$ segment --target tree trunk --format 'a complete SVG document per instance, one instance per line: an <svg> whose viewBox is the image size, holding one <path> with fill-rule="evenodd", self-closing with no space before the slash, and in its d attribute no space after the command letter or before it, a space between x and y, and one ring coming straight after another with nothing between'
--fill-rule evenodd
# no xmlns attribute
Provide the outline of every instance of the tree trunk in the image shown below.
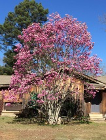
<svg viewBox="0 0 106 140"><path fill-rule="evenodd" d="M49 124L53 125L54 123L54 125L57 124L61 124L61 120L59 116L60 111L61 107L59 106L56 108L53 107L53 105L49 105L48 116L48 120Z"/></svg>

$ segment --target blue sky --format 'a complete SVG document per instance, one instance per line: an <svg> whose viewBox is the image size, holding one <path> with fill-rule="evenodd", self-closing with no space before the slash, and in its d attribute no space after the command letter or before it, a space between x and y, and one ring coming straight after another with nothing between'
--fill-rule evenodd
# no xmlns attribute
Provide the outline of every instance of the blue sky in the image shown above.
<svg viewBox="0 0 106 140"><path fill-rule="evenodd" d="M73 17L78 19L78 21L81 21L86 23L88 27L88 31L91 33L92 37L92 41L95 42L94 47L92 51L92 54L97 54L103 61L102 63L106 65L106 34L105 29L106 31L106 25L104 25L100 22L99 17L104 15L105 12L106 14L106 0L36 0L36 2L41 3L42 3L43 7L49 9L49 14L54 13L52 12L57 12L63 17L67 14L72 15ZM4 22L5 18L10 11L14 11L14 7L24 0L0 0L0 24L1 24ZM3 54L4 53L0 52L0 63L1 65L3 64L2 62Z"/></svg>

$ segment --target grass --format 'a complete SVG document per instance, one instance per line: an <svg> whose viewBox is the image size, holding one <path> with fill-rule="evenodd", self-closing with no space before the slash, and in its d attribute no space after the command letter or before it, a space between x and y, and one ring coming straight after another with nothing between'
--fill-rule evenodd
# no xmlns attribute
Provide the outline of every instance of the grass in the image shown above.
<svg viewBox="0 0 106 140"><path fill-rule="evenodd" d="M16 121L16 119L14 122L14 118L6 117L0 117L0 140L106 140L106 122L95 122L87 124L84 124L76 122L71 122L70 124L64 125L54 125L56 126L44 125L32 124L26 119Z"/></svg>

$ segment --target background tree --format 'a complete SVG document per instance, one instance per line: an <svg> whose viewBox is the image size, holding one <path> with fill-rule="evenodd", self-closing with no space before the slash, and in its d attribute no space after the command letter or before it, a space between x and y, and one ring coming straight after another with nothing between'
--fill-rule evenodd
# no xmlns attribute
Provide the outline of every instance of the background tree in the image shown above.
<svg viewBox="0 0 106 140"><path fill-rule="evenodd" d="M24 0L23 2L19 3L19 5L15 7L14 12L9 12L7 17L6 17L4 22L1 26L0 24L0 36L1 42L0 40L1 45L1 49L2 47L6 52L4 53L4 57L3 61L5 65L5 68L10 69L11 69L11 74L13 73L12 68L15 61L14 58L13 58L16 53L14 52L15 44L20 42L19 38L17 36L21 34L22 30L23 29L27 28L30 24L35 22L38 23L42 24L47 21L47 19L48 9L44 9L42 5L35 2L35 0ZM10 74L10 72L8 73L7 71L7 74Z"/></svg>

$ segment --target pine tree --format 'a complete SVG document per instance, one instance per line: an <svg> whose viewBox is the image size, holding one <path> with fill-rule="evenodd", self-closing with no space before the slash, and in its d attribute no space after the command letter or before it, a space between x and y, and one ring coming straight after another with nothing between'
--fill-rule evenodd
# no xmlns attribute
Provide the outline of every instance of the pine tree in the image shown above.
<svg viewBox="0 0 106 140"><path fill-rule="evenodd" d="M23 29L29 27L27 26L34 22L38 23L38 22L42 24L47 21L47 19L48 9L44 9L41 3L36 3L35 0L24 0L24 1L20 3L15 7L14 12L9 12L8 15L5 19L4 23L1 25L0 26L0 35L1 43L0 47L6 51L4 54L4 58L3 61L5 65L4 67L8 69L9 67L9 73L7 71L7 74L12 74L13 73L12 68L15 61L14 58L15 53L14 50L15 44L19 43L21 41L18 39L18 35L20 35Z"/></svg>

